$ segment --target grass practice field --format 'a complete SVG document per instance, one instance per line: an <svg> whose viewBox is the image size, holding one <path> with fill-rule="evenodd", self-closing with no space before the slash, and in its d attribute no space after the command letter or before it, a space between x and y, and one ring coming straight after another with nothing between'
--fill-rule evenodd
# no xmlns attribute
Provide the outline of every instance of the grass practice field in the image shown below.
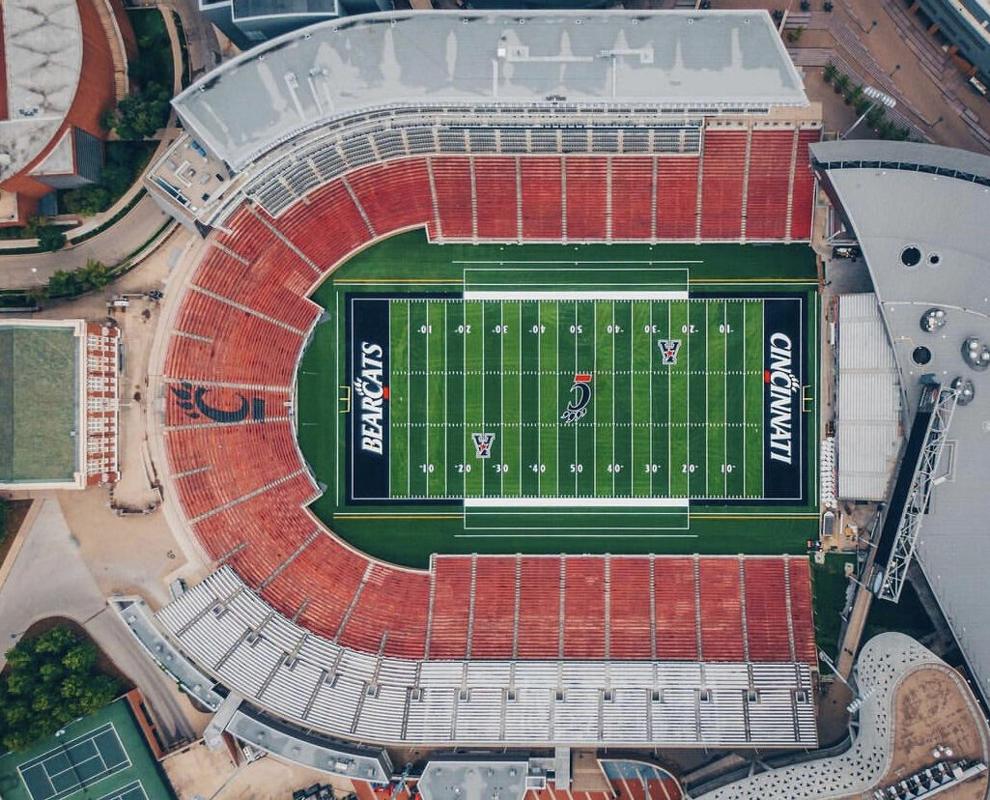
<svg viewBox="0 0 990 800"><path fill-rule="evenodd" d="M76 410L76 363L77 341L71 329L64 327L6 327L0 319L0 482L71 480L77 467Z"/></svg>
<svg viewBox="0 0 990 800"><path fill-rule="evenodd" d="M670 246L434 246L416 232L393 238L357 255L316 292L331 321L317 327L299 374L298 423L303 453L328 491L314 505L314 512L361 548L406 563L423 564L429 552L800 552L817 525L814 471L817 367L814 257L806 247Z"/></svg>

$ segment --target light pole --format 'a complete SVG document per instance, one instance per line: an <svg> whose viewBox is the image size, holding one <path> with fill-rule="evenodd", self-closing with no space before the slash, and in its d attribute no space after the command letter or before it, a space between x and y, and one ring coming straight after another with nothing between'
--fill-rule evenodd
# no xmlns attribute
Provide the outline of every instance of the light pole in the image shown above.
<svg viewBox="0 0 990 800"><path fill-rule="evenodd" d="M901 65L899 63L894 66L893 70L889 73L889 76L892 77L901 69Z"/></svg>
<svg viewBox="0 0 990 800"><path fill-rule="evenodd" d="M846 139L849 135L866 117L872 110L879 103L888 108L894 108L896 105L896 100L892 97L878 89L871 86L866 86L862 93L872 101L868 107L858 119L841 135L840 139Z"/></svg>

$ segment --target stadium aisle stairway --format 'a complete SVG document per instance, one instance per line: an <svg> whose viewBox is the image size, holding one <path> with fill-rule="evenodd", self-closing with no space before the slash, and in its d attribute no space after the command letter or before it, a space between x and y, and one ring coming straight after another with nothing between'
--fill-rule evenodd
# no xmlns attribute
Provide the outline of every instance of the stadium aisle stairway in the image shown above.
<svg viewBox="0 0 990 800"><path fill-rule="evenodd" d="M746 237L754 239L782 239L786 236L788 190L790 182L795 132L790 130L780 131L769 131L753 130L747 189L746 216Z"/></svg>
<svg viewBox="0 0 990 800"><path fill-rule="evenodd" d="M625 240L640 241L649 240L656 237L652 217L655 200L654 173L655 157L612 157L611 203L612 239L618 241Z"/></svg>
<svg viewBox="0 0 990 800"><path fill-rule="evenodd" d="M524 239L559 241L562 235L563 207L562 209L561 159L555 155L551 157L525 157L520 159L522 203L522 229Z"/></svg>
<svg viewBox="0 0 990 800"><path fill-rule="evenodd" d="M701 236L705 239L738 239L741 235L747 140L747 132L743 130L717 130L709 129L706 133L702 174L702 199Z"/></svg>

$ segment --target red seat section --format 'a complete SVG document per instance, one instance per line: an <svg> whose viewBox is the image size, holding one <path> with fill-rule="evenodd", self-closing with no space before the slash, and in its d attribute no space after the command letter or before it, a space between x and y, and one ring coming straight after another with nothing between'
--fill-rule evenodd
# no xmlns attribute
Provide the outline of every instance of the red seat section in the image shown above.
<svg viewBox="0 0 990 800"><path fill-rule="evenodd" d="M477 558L474 596L471 653L472 658L513 658L513 650L516 595L516 558L492 556Z"/></svg>
<svg viewBox="0 0 990 800"><path fill-rule="evenodd" d="M466 656L470 610L471 580L471 557L447 557L435 559L432 618L430 633L430 657L437 659L460 659Z"/></svg>
<svg viewBox="0 0 990 800"><path fill-rule="evenodd" d="M174 327L178 335L172 336L166 360L165 375L174 378L284 387L289 385L293 378L296 359L303 343L302 336L259 317L195 291L186 294Z"/></svg>
<svg viewBox="0 0 990 800"><path fill-rule="evenodd" d="M278 240L275 235L248 203L244 203L233 212L214 233L215 242L232 251L247 262L251 262Z"/></svg>
<svg viewBox="0 0 990 800"><path fill-rule="evenodd" d="M649 659L652 655L652 642L653 630L651 621L650 562L648 558L634 558L612 557L609 562L610 572L610 657L618 659Z"/></svg>
<svg viewBox="0 0 990 800"><path fill-rule="evenodd" d="M475 185L477 208L477 231L480 239L513 240L518 239L516 164L515 158L507 157L475 157L474 161Z"/></svg>
<svg viewBox="0 0 990 800"><path fill-rule="evenodd" d="M742 622L740 577L740 561L735 558L702 558L700 562L701 627L703 658L707 661L741 661L744 657L744 648Z"/></svg>
<svg viewBox="0 0 990 800"><path fill-rule="evenodd" d="M216 248L210 248L192 280L195 285L252 308L301 330L306 330L319 315L321 309L305 297L317 279L317 273L294 251L278 239L273 238L267 247L251 261L244 262Z"/></svg>
<svg viewBox="0 0 990 800"><path fill-rule="evenodd" d="M564 658L603 658L605 654L605 632L604 559L599 557L565 557L564 640Z"/></svg>
<svg viewBox="0 0 990 800"><path fill-rule="evenodd" d="M279 217L276 224L279 230L302 252L322 270L330 269L351 252L371 239L371 234L358 209L351 198L342 180L337 179L313 191Z"/></svg>
<svg viewBox="0 0 990 800"><path fill-rule="evenodd" d="M821 129L805 129L798 132L798 145L792 193L790 238L798 240L809 240L811 236L811 229L813 214L815 177L811 165L809 145L821 140Z"/></svg>
<svg viewBox="0 0 990 800"><path fill-rule="evenodd" d="M604 240L606 236L606 160L601 157L565 157L567 240Z"/></svg>
<svg viewBox="0 0 990 800"><path fill-rule="evenodd" d="M784 561L778 558L746 558L744 562L746 605L746 627L749 644L749 657L751 661L792 661L787 614L787 604Z"/></svg>
<svg viewBox="0 0 990 800"><path fill-rule="evenodd" d="M207 428L185 427L171 429L166 432L166 445L171 469L188 515L195 517L225 503L239 498L299 469L292 427L288 421L263 423L219 425ZM244 459L243 453L264 451L269 457L262 459Z"/></svg>
<svg viewBox="0 0 990 800"><path fill-rule="evenodd" d="M611 159L611 195L612 239L617 240L649 240L653 234L652 220L654 195L654 157L615 157Z"/></svg>
<svg viewBox="0 0 990 800"><path fill-rule="evenodd" d="M657 237L663 239L682 239L693 240L696 236L698 180L699 160L698 156L660 156L658 163L657 188Z"/></svg>
<svg viewBox="0 0 990 800"><path fill-rule="evenodd" d="M274 485L206 517L194 525L195 533L215 558L232 553L228 562L248 584L256 588L272 576L279 567L301 547L314 530L312 521L300 506L313 498L314 487L306 475L298 475L290 480ZM279 609L290 615L296 609Z"/></svg>
<svg viewBox="0 0 990 800"><path fill-rule="evenodd" d="M751 240L782 239L786 237L788 196L790 185L791 164L794 136L793 130L757 130L752 132L747 190L746 217L746 238Z"/></svg>
<svg viewBox="0 0 990 800"><path fill-rule="evenodd" d="M427 573L401 570L375 562L360 590L357 602L339 637L341 644L374 654L380 651L387 655L412 658L423 658L429 598L429 581Z"/></svg>
<svg viewBox="0 0 990 800"><path fill-rule="evenodd" d="M444 238L470 239L474 235L473 226L473 198L470 160L466 157L438 157L431 160L439 213L441 232Z"/></svg>
<svg viewBox="0 0 990 800"><path fill-rule="evenodd" d="M789 574L790 604L796 660L817 666L817 650L815 641L810 564L808 558L791 558L786 561Z"/></svg>
<svg viewBox="0 0 990 800"><path fill-rule="evenodd" d="M695 577L694 573L695 561L689 558L655 558L654 563L654 580L657 656L661 660L696 660L699 656L697 645L697 618Z"/></svg>
<svg viewBox="0 0 990 800"><path fill-rule="evenodd" d="M341 623L356 594L369 563L366 557L351 550L323 530L316 538L291 561L261 593L265 600L280 609L304 609L297 620L308 629L331 638L337 635ZM311 529L316 530L316 524L311 522Z"/></svg>
<svg viewBox="0 0 990 800"><path fill-rule="evenodd" d="M559 652L560 640L560 600L561 560L557 558L523 557L520 564L521 573L518 636L518 658L556 658Z"/></svg>
<svg viewBox="0 0 990 800"><path fill-rule="evenodd" d="M432 219L433 215L429 178L425 161L418 159L404 159L360 168L348 175L348 181L376 231L379 235L405 228L424 225Z"/></svg>
<svg viewBox="0 0 990 800"><path fill-rule="evenodd" d="M737 239L741 237L743 191L747 138L747 131L707 129L704 135L704 153L702 185L702 237L710 239Z"/></svg>
<svg viewBox="0 0 990 800"><path fill-rule="evenodd" d="M521 170L523 238L535 240L560 240L562 234L563 214L562 207L561 163L560 157L520 157Z"/></svg>

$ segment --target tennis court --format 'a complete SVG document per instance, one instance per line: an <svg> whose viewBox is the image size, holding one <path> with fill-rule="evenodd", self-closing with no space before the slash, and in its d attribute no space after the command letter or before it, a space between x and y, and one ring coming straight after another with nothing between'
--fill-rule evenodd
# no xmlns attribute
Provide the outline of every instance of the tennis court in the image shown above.
<svg viewBox="0 0 990 800"><path fill-rule="evenodd" d="M107 723L99 728L67 742L60 742L59 746L18 766L18 771L24 784L33 800L59 800L72 794L78 789L91 785L119 771L130 767L130 761L112 723ZM123 800L136 800L144 795L142 789L140 794L116 794L109 796Z"/></svg>

